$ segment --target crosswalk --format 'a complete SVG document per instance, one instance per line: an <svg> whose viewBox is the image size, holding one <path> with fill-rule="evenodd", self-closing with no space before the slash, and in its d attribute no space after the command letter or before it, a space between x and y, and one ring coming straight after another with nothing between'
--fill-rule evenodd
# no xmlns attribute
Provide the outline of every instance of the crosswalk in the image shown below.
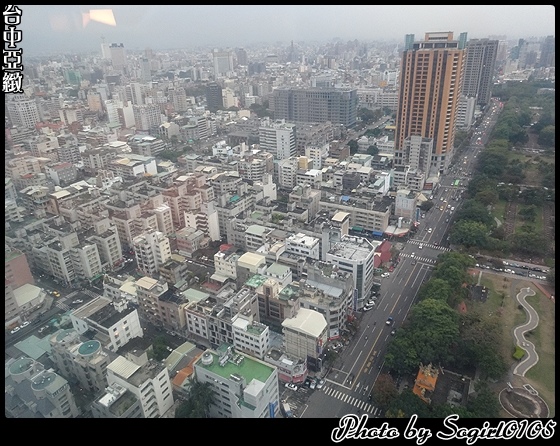
<svg viewBox="0 0 560 446"><path fill-rule="evenodd" d="M333 386L326 385L323 389L324 393L345 403L352 405L356 407L364 412L372 414L374 416L378 416L382 411L366 401L361 400L342 391Z"/></svg>
<svg viewBox="0 0 560 446"><path fill-rule="evenodd" d="M61 301L57 301L55 306L63 310L64 311L70 311L71 309L66 303Z"/></svg>
<svg viewBox="0 0 560 446"><path fill-rule="evenodd" d="M415 239L411 239L407 242L417 245L423 244L423 248L424 247L437 250L441 250L447 252L451 251L451 249L443 246L438 245L428 244L420 240Z"/></svg>
<svg viewBox="0 0 560 446"><path fill-rule="evenodd" d="M435 264L437 263L437 259L435 259L427 257L421 257L415 254L413 258L412 255L407 253L401 253L400 256L403 257L407 257L415 259L417 261L429 264Z"/></svg>

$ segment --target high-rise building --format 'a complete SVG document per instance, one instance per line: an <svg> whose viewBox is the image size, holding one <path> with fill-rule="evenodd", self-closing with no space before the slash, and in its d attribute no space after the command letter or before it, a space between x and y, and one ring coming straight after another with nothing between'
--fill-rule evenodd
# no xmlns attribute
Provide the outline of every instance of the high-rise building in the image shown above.
<svg viewBox="0 0 560 446"><path fill-rule="evenodd" d="M213 54L213 60L214 74L215 78L225 75L229 72L233 71L233 56L232 52L228 51L222 51L214 50L212 54Z"/></svg>
<svg viewBox="0 0 560 446"><path fill-rule="evenodd" d="M30 99L23 94L21 95L7 95L6 108L8 117L11 124L16 127L27 128L34 128L36 123L41 121L37 104L34 99Z"/></svg>
<svg viewBox="0 0 560 446"><path fill-rule="evenodd" d="M238 65L247 66L248 64L248 58L246 50L242 48L240 48L236 50L237 62Z"/></svg>
<svg viewBox="0 0 560 446"><path fill-rule="evenodd" d="M405 140L411 136L417 136L433 139L433 147L430 162L432 168L441 172L445 172L451 160L454 146L456 111L462 88L463 63L465 50L460 48L459 41L453 39L453 32L425 33L425 40L413 42L411 48L403 50L400 80L399 102L397 114L397 127L395 137L395 149L394 162L395 166L403 166L409 163L405 150Z"/></svg>
<svg viewBox="0 0 560 446"><path fill-rule="evenodd" d="M491 95L491 90L493 83L493 77L499 42L498 40L480 39L472 39L468 41L465 55L462 92L465 96L477 98L477 105L483 107L490 102Z"/></svg>
<svg viewBox="0 0 560 446"><path fill-rule="evenodd" d="M118 44L114 43L109 46L113 68L118 71L122 71L126 64L126 60L124 46L122 43Z"/></svg>
<svg viewBox="0 0 560 446"><path fill-rule="evenodd" d="M357 89L345 88L304 88L283 87L273 90L273 99L275 118L297 123L323 123L329 121L333 124L341 124L347 127L352 127L356 124L358 99Z"/></svg>
<svg viewBox="0 0 560 446"><path fill-rule="evenodd" d="M151 68L151 64L149 59L147 58L142 58L140 61L141 77L143 82L148 82L152 81Z"/></svg>
<svg viewBox="0 0 560 446"><path fill-rule="evenodd" d="M547 36L541 44L541 51L539 61L539 65L542 67L553 67L555 64L555 41L554 36Z"/></svg>
<svg viewBox="0 0 560 446"><path fill-rule="evenodd" d="M161 232L156 230L151 230L133 239L133 245L138 265L138 269L148 275L156 274L160 266L162 265L171 258L171 251L169 239Z"/></svg>
<svg viewBox="0 0 560 446"><path fill-rule="evenodd" d="M289 158L296 155L296 128L295 124L288 123L284 120L279 120L272 122L269 120L264 120L259 128L259 145L260 149L272 154L275 160L281 160Z"/></svg>
<svg viewBox="0 0 560 446"><path fill-rule="evenodd" d="M212 113L223 107L222 88L218 83L213 82L208 84L206 89L206 93L207 107Z"/></svg>
<svg viewBox="0 0 560 446"><path fill-rule="evenodd" d="M160 108L158 104L147 104L143 105L132 105L133 110L134 120L137 131L144 131L148 132L151 130L156 129L157 130L162 123L161 113Z"/></svg>

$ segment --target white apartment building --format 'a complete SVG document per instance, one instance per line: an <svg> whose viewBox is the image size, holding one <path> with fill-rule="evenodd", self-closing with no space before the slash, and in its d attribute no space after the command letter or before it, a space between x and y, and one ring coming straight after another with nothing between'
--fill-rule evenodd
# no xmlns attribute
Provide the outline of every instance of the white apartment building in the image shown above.
<svg viewBox="0 0 560 446"><path fill-rule="evenodd" d="M248 317L241 314L237 314L232 319L233 341L233 345L236 351L242 352L256 358L263 360L270 347L270 331L268 325L263 324L252 320L252 317Z"/></svg>
<svg viewBox="0 0 560 446"><path fill-rule="evenodd" d="M135 126L137 131L143 131L147 132L154 128L158 128L162 124L162 120L160 108L159 104L147 104L143 105L133 105L132 107L134 118Z"/></svg>
<svg viewBox="0 0 560 446"><path fill-rule="evenodd" d="M320 190L323 179L322 178L322 170L316 169L311 169L307 170L299 170L296 175L296 185L302 186L309 185L313 189Z"/></svg>
<svg viewBox="0 0 560 446"><path fill-rule="evenodd" d="M23 356L17 359L8 359L5 368L5 410L14 418L76 418L80 413L67 380L50 369L46 369L42 364L28 357Z"/></svg>
<svg viewBox="0 0 560 446"><path fill-rule="evenodd" d="M235 280L237 277L237 262L240 256L234 252L226 252L218 251L214 256L214 263L215 273L223 277L231 278Z"/></svg>
<svg viewBox="0 0 560 446"><path fill-rule="evenodd" d="M94 234L87 238L88 240L96 244L98 249L102 265L102 269L112 270L119 266L123 261L122 248L116 226L112 222L109 218L105 218L93 223L93 228Z"/></svg>
<svg viewBox="0 0 560 446"><path fill-rule="evenodd" d="M140 356L134 356L130 354L129 359L119 356L107 366L107 379L109 386L116 384L127 389L136 396L142 407L143 418L160 418L173 406L174 400L172 392L172 386L167 367L158 361L152 360L148 360L145 352Z"/></svg>
<svg viewBox="0 0 560 446"><path fill-rule="evenodd" d="M290 236L286 239L286 252L294 255L308 258L318 260L320 259L320 238L309 236L302 233L298 233Z"/></svg>
<svg viewBox="0 0 560 446"><path fill-rule="evenodd" d="M322 169L324 160L328 158L329 154L329 144L327 143L320 146L305 146L305 156L311 160L313 169Z"/></svg>
<svg viewBox="0 0 560 446"><path fill-rule="evenodd" d="M50 347L50 357L59 373L67 377L72 377L76 379L81 387L90 392L94 393L102 390L107 386L106 373L107 366L112 360L109 350L105 349L100 341L95 339L87 339L82 337L79 332L74 329L68 329L64 330L60 330L48 336L48 340Z"/></svg>
<svg viewBox="0 0 560 446"><path fill-rule="evenodd" d="M286 123L284 119L270 122L270 119L263 119L259 128L259 148L272 154L275 160L282 160L296 155L296 149L295 124Z"/></svg>
<svg viewBox="0 0 560 446"><path fill-rule="evenodd" d="M234 351L232 347L225 344L218 351L208 350L194 363L196 379L200 382L209 384L214 391L215 398L210 408L210 418L276 418L279 414L279 399L278 376L276 367L255 358Z"/></svg>
<svg viewBox="0 0 560 446"><path fill-rule="evenodd" d="M108 298L100 296L86 303L77 309L73 311L70 317L74 328L78 333L82 334L89 330L94 330L99 338L103 340L105 348L115 352L134 338L139 337L143 337L143 332L140 322L137 310L128 306L126 301L122 299L112 301Z"/></svg>
<svg viewBox="0 0 560 446"><path fill-rule="evenodd" d="M322 369L322 356L328 340L328 325L323 315L316 311L300 307L295 317L285 319L282 323L284 339L284 344L286 353L306 360L310 370L319 371Z"/></svg>
<svg viewBox="0 0 560 446"><path fill-rule="evenodd" d="M119 176L125 179L133 178L148 175L157 175L157 165L154 157L148 157L136 154L128 153L128 154L119 155L109 162L107 166L108 170L114 172L115 176Z"/></svg>
<svg viewBox="0 0 560 446"><path fill-rule="evenodd" d="M171 258L171 250L169 240L161 231L151 230L133 239L133 246L138 266L139 269L145 274L151 276L157 273L161 265Z"/></svg>
<svg viewBox="0 0 560 446"><path fill-rule="evenodd" d="M250 225L245 232L245 242L246 250L256 252L265 244L267 235L272 231L272 229L264 226L258 225Z"/></svg>
<svg viewBox="0 0 560 446"><path fill-rule="evenodd" d="M374 260L375 246L365 238L346 235L342 237L341 241L334 243L326 254L326 260L337 266L340 270L349 272L353 275L354 281L354 287L356 292L353 303L355 311L363 306L363 302L369 298L374 279Z"/></svg>
<svg viewBox="0 0 560 446"><path fill-rule="evenodd" d="M293 279L293 274L291 269L289 266L279 263L275 262L268 266L264 272L264 276L272 278L279 283L279 287L282 288L292 283Z"/></svg>

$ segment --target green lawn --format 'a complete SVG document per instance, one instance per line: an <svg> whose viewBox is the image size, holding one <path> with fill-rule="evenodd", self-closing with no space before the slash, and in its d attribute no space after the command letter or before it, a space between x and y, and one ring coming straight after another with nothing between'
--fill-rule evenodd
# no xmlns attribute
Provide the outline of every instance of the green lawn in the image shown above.
<svg viewBox="0 0 560 446"><path fill-rule="evenodd" d="M502 223L503 225L504 221L504 217L506 205L506 201L502 200L500 200L492 206L492 210L491 212L492 216L498 218Z"/></svg>

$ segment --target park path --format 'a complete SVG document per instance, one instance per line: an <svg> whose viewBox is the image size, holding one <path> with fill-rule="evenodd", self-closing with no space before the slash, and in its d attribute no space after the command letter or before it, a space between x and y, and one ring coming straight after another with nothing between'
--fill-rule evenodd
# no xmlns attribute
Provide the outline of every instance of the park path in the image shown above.
<svg viewBox="0 0 560 446"><path fill-rule="evenodd" d="M536 364L539 358L533 343L525 338L525 333L529 332L537 327L539 322L539 318L538 314L534 308L526 302L526 297L536 295L535 291L529 287L525 288L522 288L516 296L517 302L522 305L528 317L525 323L514 328L513 334L515 343L525 351L526 353L520 362L515 364L512 372L514 375L525 376L526 372Z"/></svg>

